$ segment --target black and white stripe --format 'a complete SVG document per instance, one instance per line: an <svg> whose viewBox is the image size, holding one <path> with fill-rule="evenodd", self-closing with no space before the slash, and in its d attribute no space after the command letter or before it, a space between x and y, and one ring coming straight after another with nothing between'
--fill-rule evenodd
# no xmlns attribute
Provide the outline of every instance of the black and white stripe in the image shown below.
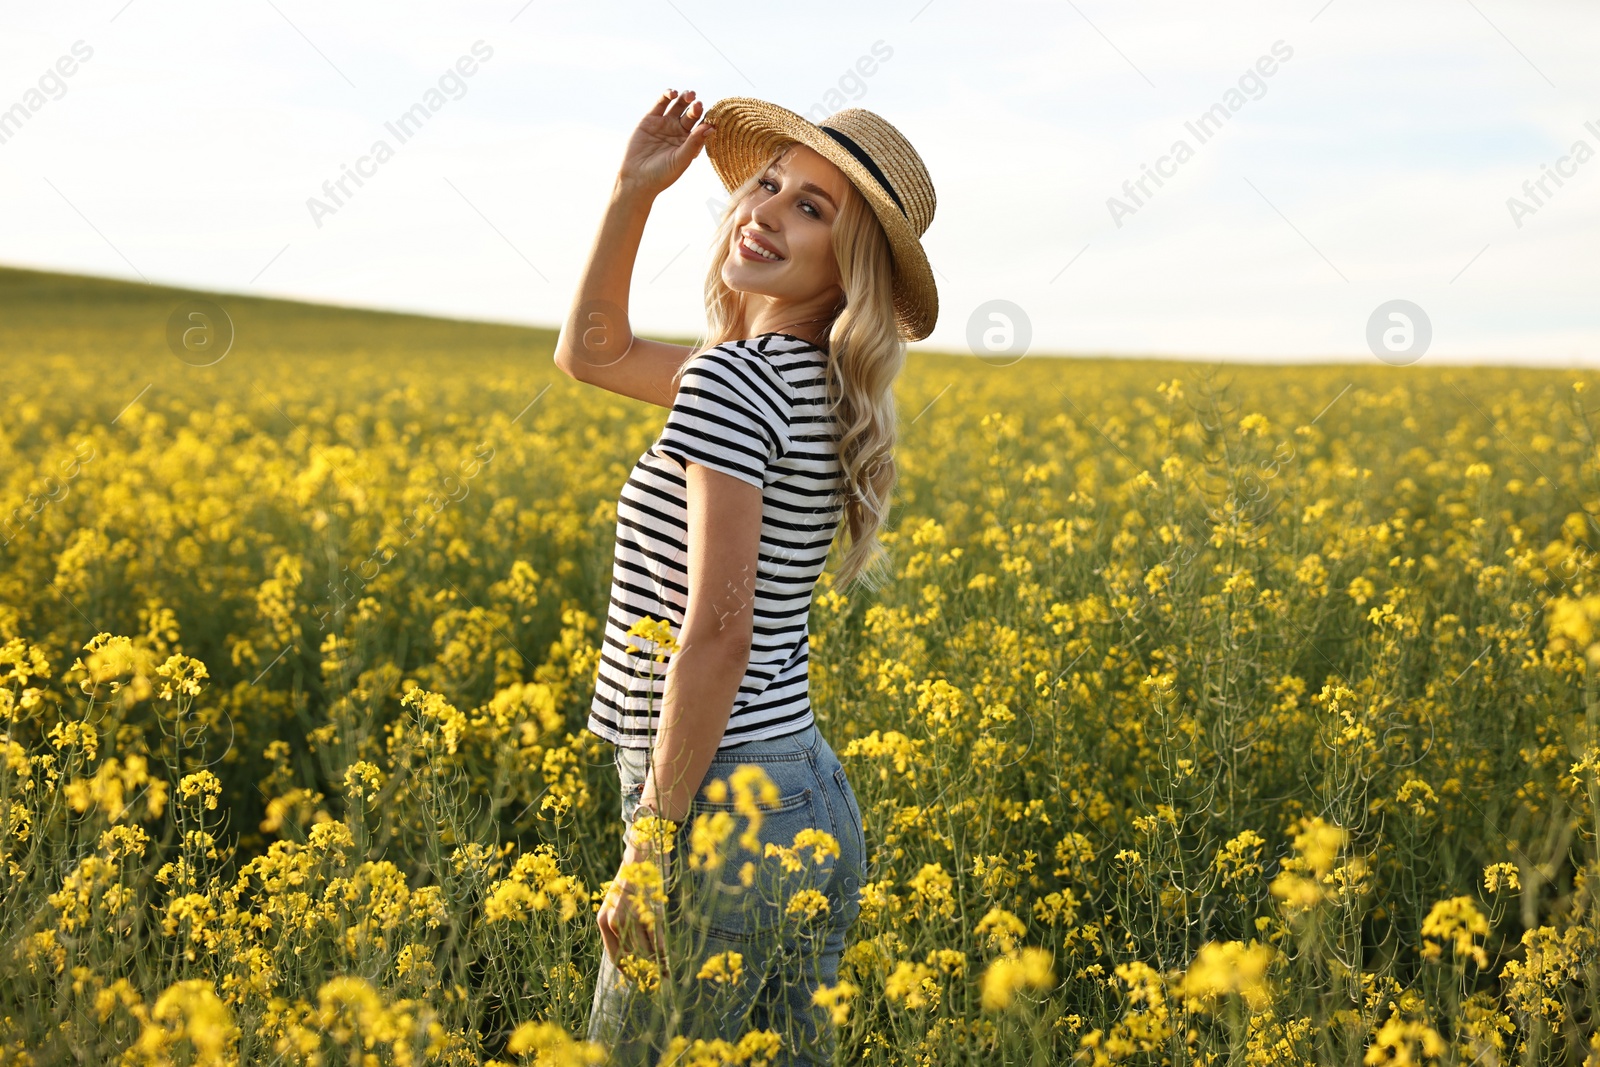
<svg viewBox="0 0 1600 1067"><path fill-rule="evenodd" d="M689 360L660 438L638 459L619 496L612 588L588 729L623 748L649 748L659 728L667 662L655 663L650 641L626 633L643 615L669 621L675 638L681 633L687 597L686 461L697 462L762 488L763 506L758 572L754 583L752 652L720 747L790 734L813 723L808 684L810 600L843 513L843 482L835 420L826 410L825 352L792 334L770 333L752 339L725 343Z"/></svg>

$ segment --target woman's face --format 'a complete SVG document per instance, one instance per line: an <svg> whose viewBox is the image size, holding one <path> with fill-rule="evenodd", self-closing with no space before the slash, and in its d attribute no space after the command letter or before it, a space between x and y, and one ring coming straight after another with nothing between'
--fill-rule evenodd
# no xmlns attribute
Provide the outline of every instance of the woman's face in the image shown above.
<svg viewBox="0 0 1600 1067"><path fill-rule="evenodd" d="M807 146L796 144L765 170L754 190L737 206L732 244L722 269L723 281L733 290L766 296L789 312L825 315L833 309L842 295L838 265L832 246L832 233L839 209L850 190L848 179L835 165ZM752 243L760 245L769 253L765 257L748 247Z"/></svg>

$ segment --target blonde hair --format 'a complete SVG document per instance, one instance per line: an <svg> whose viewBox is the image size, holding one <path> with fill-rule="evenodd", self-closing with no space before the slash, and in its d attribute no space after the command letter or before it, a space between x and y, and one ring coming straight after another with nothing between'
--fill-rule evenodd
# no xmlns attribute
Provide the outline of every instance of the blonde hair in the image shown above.
<svg viewBox="0 0 1600 1067"><path fill-rule="evenodd" d="M874 590L882 585L887 554L876 536L887 518L890 497L898 476L894 452L898 432L892 385L905 364L906 345L897 328L892 289L892 257L887 237L868 203L849 183L832 231L832 242L845 295L843 306L825 326L826 371L828 407L837 420L845 497L844 518L850 539L834 581L843 589L856 581ZM721 275L735 231L738 205L755 189L767 166L762 166L732 192L713 239L712 256L705 283L707 331L697 352L739 338L736 325L745 322L745 294L729 289ZM775 160L793 145L774 153Z"/></svg>

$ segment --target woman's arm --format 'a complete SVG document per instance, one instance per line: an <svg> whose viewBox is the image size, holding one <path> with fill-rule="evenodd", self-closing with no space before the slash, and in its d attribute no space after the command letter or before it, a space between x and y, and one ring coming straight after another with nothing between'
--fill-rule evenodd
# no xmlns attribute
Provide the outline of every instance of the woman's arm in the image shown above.
<svg viewBox="0 0 1600 1067"><path fill-rule="evenodd" d="M694 462L685 464L688 510L687 608L678 643L667 669L660 731L642 800L653 803L660 816L681 824L722 740L749 659L753 634L753 607L762 519L763 491L752 484Z"/></svg>
<svg viewBox="0 0 1600 1067"><path fill-rule="evenodd" d="M633 398L670 408L677 392L674 377L679 367L698 350L692 347L634 337L627 316L630 285L641 237L656 195L679 178L709 135L712 127L694 124L701 107L691 90L680 96L665 92L641 121L631 139L553 357L558 368L573 378Z"/></svg>
<svg viewBox="0 0 1600 1067"><path fill-rule="evenodd" d="M617 180L585 268L574 303L554 351L554 361L559 369L574 379L654 404L670 408L677 392L674 377L681 364L697 352L693 347L634 337L626 315L631 276L641 236L655 196Z"/></svg>
<svg viewBox="0 0 1600 1067"><path fill-rule="evenodd" d="M688 511L687 611L667 673L661 727L640 800L680 825L688 820L690 804L722 739L749 657L753 632L753 604L764 496L758 486L691 460L685 463ZM613 884L617 893L607 896L596 916L606 953L615 961L625 952L648 952L664 964L658 929L663 919L657 907L629 893L631 865L647 860L665 868L681 860L660 856L655 838L637 841L627 833L622 863Z"/></svg>

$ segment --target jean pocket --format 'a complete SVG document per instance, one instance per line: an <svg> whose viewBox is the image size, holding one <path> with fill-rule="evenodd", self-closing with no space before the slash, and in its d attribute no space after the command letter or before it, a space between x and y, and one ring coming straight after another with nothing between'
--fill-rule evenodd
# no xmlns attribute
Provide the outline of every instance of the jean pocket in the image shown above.
<svg viewBox="0 0 1600 1067"><path fill-rule="evenodd" d="M687 896L682 905L704 930L721 937L752 941L791 934L827 919L820 890L831 876L834 860L825 853L819 861L814 848L794 845L797 833L817 827L817 798L810 787L779 796L772 806L758 806L756 820L731 801L715 802L698 795L692 804L682 843L686 853L680 870L686 880Z"/></svg>

